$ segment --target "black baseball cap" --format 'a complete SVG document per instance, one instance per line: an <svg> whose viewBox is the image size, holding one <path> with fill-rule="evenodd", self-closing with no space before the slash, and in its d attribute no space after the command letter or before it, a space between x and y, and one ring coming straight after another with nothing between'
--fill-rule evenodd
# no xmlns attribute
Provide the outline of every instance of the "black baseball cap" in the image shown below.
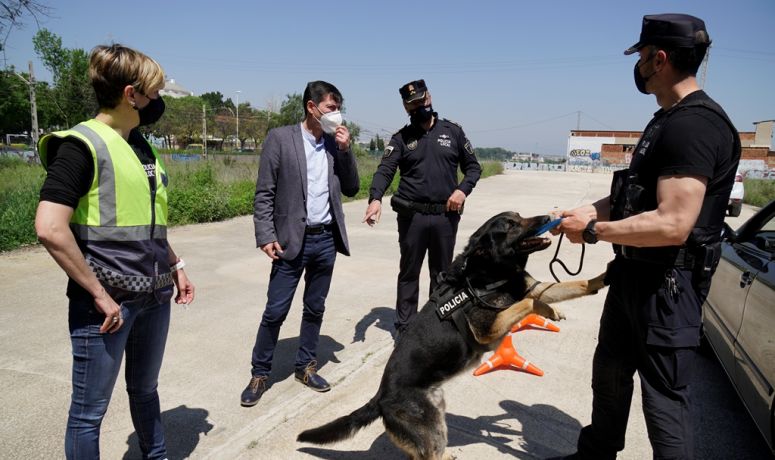
<svg viewBox="0 0 775 460"><path fill-rule="evenodd" d="M656 15L644 15L642 23L642 27L639 41L623 52L626 56L637 52L642 48L648 45L660 45L669 48L692 48L698 45L709 45L711 41L708 35L704 21L694 16L683 14L660 14Z"/></svg>
<svg viewBox="0 0 775 460"><path fill-rule="evenodd" d="M419 79L408 83L402 86L399 90L402 97L404 103L410 103L424 98L427 92L427 87L423 79Z"/></svg>

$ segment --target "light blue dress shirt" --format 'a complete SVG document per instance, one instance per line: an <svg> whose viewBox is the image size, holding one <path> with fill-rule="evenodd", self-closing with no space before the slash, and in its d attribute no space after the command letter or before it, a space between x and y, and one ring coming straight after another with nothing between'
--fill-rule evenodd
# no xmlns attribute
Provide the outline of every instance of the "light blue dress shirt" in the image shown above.
<svg viewBox="0 0 775 460"><path fill-rule="evenodd" d="M308 132L302 124L301 129L302 134L307 166L307 198L306 202L307 212L307 225L329 224L332 220L330 209L328 175L328 161L325 149L323 135L318 143L312 133Z"/></svg>

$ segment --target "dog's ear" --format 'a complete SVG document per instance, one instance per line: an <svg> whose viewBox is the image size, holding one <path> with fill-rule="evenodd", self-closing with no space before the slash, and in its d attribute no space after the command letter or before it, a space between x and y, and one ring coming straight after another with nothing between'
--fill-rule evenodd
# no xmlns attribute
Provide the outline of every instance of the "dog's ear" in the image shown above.
<svg viewBox="0 0 775 460"><path fill-rule="evenodd" d="M505 249L504 246L507 239L508 233L503 226L493 225L488 228L486 232L483 232L475 243L474 254L481 257L493 258L497 258L499 254Z"/></svg>

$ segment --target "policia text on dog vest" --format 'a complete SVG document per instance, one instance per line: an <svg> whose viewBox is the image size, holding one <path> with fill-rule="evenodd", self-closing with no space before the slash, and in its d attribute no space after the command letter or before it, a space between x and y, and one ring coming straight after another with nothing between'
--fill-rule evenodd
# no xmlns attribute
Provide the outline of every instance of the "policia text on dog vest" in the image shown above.
<svg viewBox="0 0 775 460"><path fill-rule="evenodd" d="M39 148L42 164L47 167L48 143L54 138L74 138L83 143L92 154L95 174L88 192L79 202L70 221L70 227L88 264L105 287L134 292L152 292L173 284L168 261L168 250L166 238L167 218L167 178L164 166L156 151L151 147L155 158L155 179L149 180L148 175L129 144L110 127L92 118L66 131L52 133L40 139Z"/></svg>

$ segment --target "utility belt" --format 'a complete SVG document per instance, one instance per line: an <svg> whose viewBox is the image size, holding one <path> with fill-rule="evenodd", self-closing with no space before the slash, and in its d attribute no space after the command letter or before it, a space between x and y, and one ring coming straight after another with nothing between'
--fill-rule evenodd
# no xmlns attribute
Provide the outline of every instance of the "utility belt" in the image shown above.
<svg viewBox="0 0 775 460"><path fill-rule="evenodd" d="M679 268L693 269L698 258L686 247L682 247L677 251L673 248L668 249L660 248L642 248L630 246L618 246L618 252L615 248L616 253L621 255L625 259L648 263L673 266Z"/></svg>
<svg viewBox="0 0 775 460"><path fill-rule="evenodd" d="M721 243L717 242L691 247L684 246L677 251L673 248L668 249L662 248L641 248L629 246L615 246L615 252L625 259L693 271L694 283L699 287L707 287L721 257Z"/></svg>
<svg viewBox="0 0 775 460"><path fill-rule="evenodd" d="M395 195L393 195L390 200L391 208L398 214L412 214L416 212L423 214L429 214L438 215L446 213L446 203L425 203L406 200Z"/></svg>

